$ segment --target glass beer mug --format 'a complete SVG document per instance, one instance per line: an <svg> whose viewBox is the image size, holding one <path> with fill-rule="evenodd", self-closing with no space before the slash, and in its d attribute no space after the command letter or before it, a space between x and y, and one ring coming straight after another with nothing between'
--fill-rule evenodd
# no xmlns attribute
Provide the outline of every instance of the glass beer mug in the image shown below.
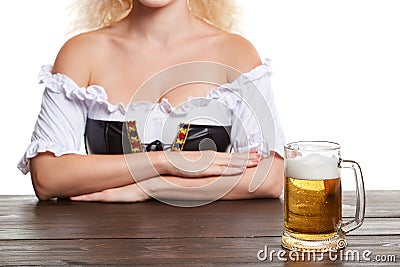
<svg viewBox="0 0 400 267"><path fill-rule="evenodd" d="M360 226L363 222L365 211L365 194L362 173L360 167L357 162L349 160L342 160L340 156L340 145L332 142L318 141L298 142L290 143L285 146L285 170L284 193L284 230L282 236L282 246L290 250L307 251L324 251L342 249L347 245L344 235ZM355 218L347 222L342 222L342 200L341 177L341 168L351 168L354 172L356 183L356 207Z"/></svg>

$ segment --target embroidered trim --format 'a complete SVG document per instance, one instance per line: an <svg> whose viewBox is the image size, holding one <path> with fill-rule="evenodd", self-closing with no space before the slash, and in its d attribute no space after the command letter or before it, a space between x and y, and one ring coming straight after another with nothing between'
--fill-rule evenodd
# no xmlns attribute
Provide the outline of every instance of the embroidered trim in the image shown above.
<svg viewBox="0 0 400 267"><path fill-rule="evenodd" d="M131 152L134 153L142 152L143 150L142 151L141 141L138 134L136 125L136 121L128 121L125 123L129 141L130 142Z"/></svg>
<svg viewBox="0 0 400 267"><path fill-rule="evenodd" d="M182 151L187 138L189 132L190 124L186 123L180 123L178 133L172 146L172 151Z"/></svg>

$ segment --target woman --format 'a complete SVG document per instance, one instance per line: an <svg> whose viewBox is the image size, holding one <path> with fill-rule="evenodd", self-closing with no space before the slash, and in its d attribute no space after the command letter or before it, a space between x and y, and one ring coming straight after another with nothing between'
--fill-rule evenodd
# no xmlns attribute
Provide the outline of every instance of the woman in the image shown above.
<svg viewBox="0 0 400 267"><path fill-rule="evenodd" d="M90 11L93 15L85 26L100 28L76 36L67 41L61 49L53 65L42 68L40 78L46 88L41 109L30 146L18 167L25 173L30 171L37 198L43 200L55 197L69 197L73 200L92 201L117 201L128 202L143 201L152 197L166 199L209 199L214 197L211 190L221 191L224 199L235 199L269 197L278 197L282 189L283 166L282 153L283 135L278 123L273 125L276 133L276 145L268 145L269 149L259 149L260 143L252 146L241 146L243 135L226 136L226 124L206 125L192 123L192 127L184 121L179 131L189 130L184 141L199 132L213 128L216 132L213 144L231 142L234 153L222 152L230 150L225 143L217 152L206 151L201 155L214 159L205 165L195 161L201 152L191 151L174 152L152 151L165 149L161 141L156 139L142 142L143 125L136 125L137 120L143 119L141 107L131 122L125 122L130 99L151 76L169 67L189 62L210 62L232 68L218 68L213 74L220 84L235 82L239 77L230 70L235 69L267 84L268 74L268 65L262 64L254 47L242 37L225 31L230 25L225 13L232 8L231 1L183 0L142 0L114 1L82 1L80 15ZM163 98L150 109L155 117L163 116L184 102L190 97L201 99L215 98L220 103L238 96L229 90L215 89L215 85L185 84L158 96ZM87 150L96 154L78 155L83 135L86 141ZM192 162L187 170L173 163L187 159ZM127 156L122 154L127 139L134 153ZM218 180L217 189L204 190L198 189ZM180 142L178 133L174 142L168 142L182 150L190 144L176 145ZM198 188L196 192L181 190L181 187ZM141 97L145 98L152 88L146 91L140 90ZM233 177L240 177L231 189L230 185ZM273 119L277 119L273 103L269 103L272 107ZM156 132L161 130L156 124L149 131ZM116 133L109 135L108 130L114 128ZM199 142L210 138L207 133ZM236 110L236 105L228 110ZM254 180L260 181L254 186Z"/></svg>

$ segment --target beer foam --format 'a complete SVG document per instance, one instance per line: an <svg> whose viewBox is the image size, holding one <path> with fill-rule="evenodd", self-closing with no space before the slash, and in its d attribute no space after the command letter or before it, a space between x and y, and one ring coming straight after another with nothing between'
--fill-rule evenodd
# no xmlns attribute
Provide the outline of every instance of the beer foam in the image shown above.
<svg viewBox="0 0 400 267"><path fill-rule="evenodd" d="M285 166L286 177L302 179L313 180L321 179L325 180L340 177L340 170L338 167L338 158L334 157L328 157L318 154L314 153L301 158L286 159Z"/></svg>

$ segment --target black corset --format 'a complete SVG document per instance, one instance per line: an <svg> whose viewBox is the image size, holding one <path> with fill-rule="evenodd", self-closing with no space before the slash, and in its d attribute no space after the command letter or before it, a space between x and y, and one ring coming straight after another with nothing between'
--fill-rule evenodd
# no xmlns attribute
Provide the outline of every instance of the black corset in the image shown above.
<svg viewBox="0 0 400 267"><path fill-rule="evenodd" d="M87 154L121 154L132 153L131 144L129 140L125 122L95 120L87 118L85 134L85 146ZM190 126L183 146L181 150L186 151L213 150L220 152L227 152L230 148L230 126L214 126L189 124ZM155 140L148 144L141 143L141 147L142 151L150 151L167 150L171 149L173 139L170 144L162 144L159 140ZM179 134L177 130L177 139Z"/></svg>

